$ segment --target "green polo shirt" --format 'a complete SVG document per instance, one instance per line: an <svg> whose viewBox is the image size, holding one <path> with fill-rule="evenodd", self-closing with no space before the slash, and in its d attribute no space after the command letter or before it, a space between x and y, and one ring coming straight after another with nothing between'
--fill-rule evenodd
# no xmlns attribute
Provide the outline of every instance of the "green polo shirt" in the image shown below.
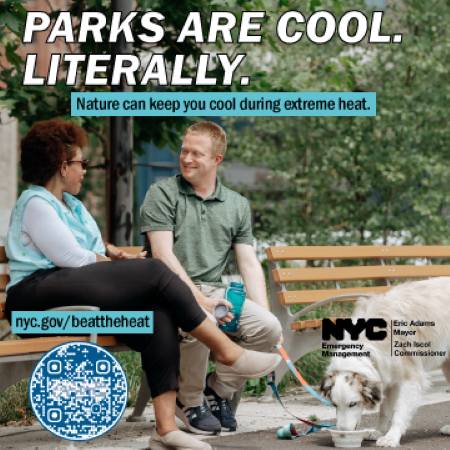
<svg viewBox="0 0 450 450"><path fill-rule="evenodd" d="M197 284L207 284L215 286L224 286L221 282L221 276L225 268L227 258L233 243L241 243L253 245L250 208L247 200L239 194L223 186L217 177L216 190L212 195L205 199L196 193L190 184L180 175L156 183L150 186L140 211L140 217L141 221L140 230L145 236L145 245L144 250L148 252L146 257L151 257L151 248L146 231L169 230L173 232L174 238L173 252L192 280Z"/></svg>

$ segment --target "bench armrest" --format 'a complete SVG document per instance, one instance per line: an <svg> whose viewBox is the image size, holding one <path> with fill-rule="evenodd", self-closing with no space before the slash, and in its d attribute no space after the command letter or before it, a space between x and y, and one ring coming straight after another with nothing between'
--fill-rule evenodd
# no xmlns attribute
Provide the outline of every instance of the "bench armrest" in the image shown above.
<svg viewBox="0 0 450 450"><path fill-rule="evenodd" d="M100 308L92 306L82 305L80 306L68 306L64 307L52 308L46 311L100 311ZM0 333L0 341L1 341L5 338L11 334L11 330L12 330L11 326L7 327L4 331ZM93 343L97 343L97 333L91 333L90 336L90 342Z"/></svg>
<svg viewBox="0 0 450 450"><path fill-rule="evenodd" d="M65 307L59 307L50 309L47 311L100 311L100 307L88 306L67 306Z"/></svg>
<svg viewBox="0 0 450 450"><path fill-rule="evenodd" d="M376 294L353 294L349 295L342 295L330 297L324 300L314 303L311 305L303 309L291 317L294 321L295 320L302 316L319 307L335 301L347 298L362 297L371 297L375 295Z"/></svg>
<svg viewBox="0 0 450 450"><path fill-rule="evenodd" d="M5 329L5 330L0 333L0 341L1 341L9 335L11 334L11 326L10 326Z"/></svg>

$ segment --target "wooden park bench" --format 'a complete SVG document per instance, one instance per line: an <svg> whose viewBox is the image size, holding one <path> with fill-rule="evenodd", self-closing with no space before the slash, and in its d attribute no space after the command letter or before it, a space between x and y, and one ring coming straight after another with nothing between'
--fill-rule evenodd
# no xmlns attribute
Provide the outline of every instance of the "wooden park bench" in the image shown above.
<svg viewBox="0 0 450 450"><path fill-rule="evenodd" d="M355 302L359 296L369 296L386 292L392 288L390 281L396 279L415 279L444 276L450 276L450 265L441 265L442 260L450 257L450 246L289 246L267 247L270 289L271 310L281 322L284 340L283 346L293 363L309 352L322 348L322 319L324 315L334 321L337 317L332 314L339 306L339 302ZM294 267L291 261L319 261L322 267ZM275 376L278 384L289 368L283 361L276 370ZM403 263L416 258L426 259L426 265L399 264L394 259L401 259ZM373 260L364 262L371 265L349 266L350 260ZM311 289L298 289L289 286L293 283L307 283ZM340 283L356 282L367 286L355 287L341 287ZM295 305L303 305L303 309L293 314L290 307ZM272 396L272 391L269 385L265 393L266 401ZM323 288L323 284L331 282L335 285L331 288L327 287ZM312 312L316 317L312 318L304 317ZM325 305L329 305L326 312L320 311ZM338 262L339 267L334 266Z"/></svg>
<svg viewBox="0 0 450 450"><path fill-rule="evenodd" d="M113 352L132 351L129 347L122 343L115 336L98 336L94 334L87 336L44 337L40 338L9 340L4 340L11 332L11 326L0 333L0 393L16 382L30 376L38 360L48 351L54 347L63 343L73 341L90 341L98 344ZM150 394L144 370L142 372L141 386L137 400L135 411L126 419L132 421L140 421L145 420L142 414L150 398ZM6 320L5 311L6 294L5 289L9 281L9 275L0 273L0 320ZM56 308L60 310L84 311L89 310L94 311L100 309L87 305L75 305L71 307ZM142 251L142 247L120 247L118 248L132 254L136 254ZM0 247L0 265L8 262L4 247Z"/></svg>

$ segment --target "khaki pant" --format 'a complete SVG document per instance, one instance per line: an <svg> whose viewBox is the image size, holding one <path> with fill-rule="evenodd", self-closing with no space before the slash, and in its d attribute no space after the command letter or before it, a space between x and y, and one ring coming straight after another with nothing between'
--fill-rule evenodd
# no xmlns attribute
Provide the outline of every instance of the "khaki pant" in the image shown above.
<svg viewBox="0 0 450 450"><path fill-rule="evenodd" d="M181 333L182 339L180 346L181 357L180 362L180 373L178 398L184 406L196 407L201 405L203 401L203 392L205 388L205 381L210 351L206 346L187 333ZM280 337L282 329L278 320L274 315L251 300L246 299L242 312L239 330L234 333L227 333L237 344L246 349L257 351L267 352L276 344ZM213 389L221 398L232 399L234 393L243 387L245 380L240 380L232 382L224 382L213 372L210 378L210 384ZM198 285L200 289L205 296L212 298L224 298L226 289L205 285ZM217 323L214 317L209 313L205 311L209 319Z"/></svg>

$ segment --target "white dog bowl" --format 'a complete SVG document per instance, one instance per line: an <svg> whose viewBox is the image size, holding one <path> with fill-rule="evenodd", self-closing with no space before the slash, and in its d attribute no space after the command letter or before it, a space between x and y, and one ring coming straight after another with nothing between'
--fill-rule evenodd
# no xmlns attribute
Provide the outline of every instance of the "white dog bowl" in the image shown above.
<svg viewBox="0 0 450 450"><path fill-rule="evenodd" d="M367 433L374 430L359 427L354 431L347 431L337 430L336 427L326 428L330 433L335 447L340 447L357 448L361 447L362 440Z"/></svg>

